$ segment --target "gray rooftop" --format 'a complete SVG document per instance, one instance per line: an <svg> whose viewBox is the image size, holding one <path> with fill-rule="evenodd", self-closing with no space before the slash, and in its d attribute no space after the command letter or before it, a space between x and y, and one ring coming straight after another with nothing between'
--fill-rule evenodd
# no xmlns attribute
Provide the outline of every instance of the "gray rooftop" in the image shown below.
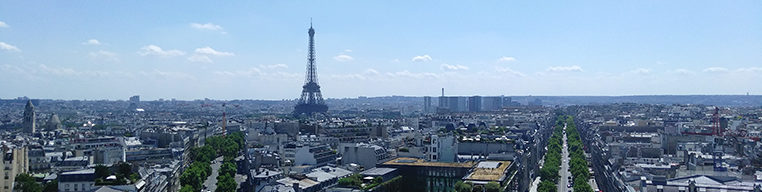
<svg viewBox="0 0 762 192"><path fill-rule="evenodd" d="M477 168L488 168L493 169L499 167L500 163L501 162L491 161L483 161L478 163Z"/></svg>
<svg viewBox="0 0 762 192"><path fill-rule="evenodd" d="M361 172L360 174L362 175L379 176L387 174L396 170L396 168L381 168L375 167L377 168L372 168Z"/></svg>

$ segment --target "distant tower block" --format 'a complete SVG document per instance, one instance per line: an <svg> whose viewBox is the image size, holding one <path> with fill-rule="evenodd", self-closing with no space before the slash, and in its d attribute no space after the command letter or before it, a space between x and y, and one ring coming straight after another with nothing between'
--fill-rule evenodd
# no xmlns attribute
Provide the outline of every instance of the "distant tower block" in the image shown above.
<svg viewBox="0 0 762 192"><path fill-rule="evenodd" d="M315 32L311 23L311 25L308 31L309 37L308 58L308 62L305 82L302 93L297 105L294 107L293 116L306 115L311 115L317 113L323 113L327 112L328 108L325 104L321 94L320 87L318 84L317 74L315 62L315 58L314 37Z"/></svg>
<svg viewBox="0 0 762 192"><path fill-rule="evenodd" d="M31 100L29 100L26 105L25 108L23 116L23 125L22 130L24 133L28 133L32 134L35 133L36 126L36 122L35 121L36 115L34 109L34 105L33 105Z"/></svg>

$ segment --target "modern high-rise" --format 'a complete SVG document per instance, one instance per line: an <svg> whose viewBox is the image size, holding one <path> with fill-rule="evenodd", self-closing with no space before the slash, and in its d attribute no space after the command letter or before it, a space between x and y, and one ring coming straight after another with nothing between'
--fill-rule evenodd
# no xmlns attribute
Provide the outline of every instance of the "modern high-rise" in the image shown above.
<svg viewBox="0 0 762 192"><path fill-rule="evenodd" d="M139 95L136 95L129 98L129 104L128 109L130 110L134 110L138 108L140 101L140 99Z"/></svg>
<svg viewBox="0 0 762 192"><path fill-rule="evenodd" d="M432 98L429 96L424 96L424 108L423 112L426 113L431 113L433 111L432 108Z"/></svg>
<svg viewBox="0 0 762 192"><path fill-rule="evenodd" d="M134 95L136 96L131 96L129 99L130 102L136 103L140 102L140 96L138 95Z"/></svg>
<svg viewBox="0 0 762 192"><path fill-rule="evenodd" d="M471 112L478 112L482 110L481 108L482 106L482 97L480 96L472 96L468 98L468 111Z"/></svg>
<svg viewBox="0 0 762 192"><path fill-rule="evenodd" d="M483 98L482 109L486 111L494 111L499 110L504 106L503 99L505 99L501 96L488 96L490 97L485 97Z"/></svg>
<svg viewBox="0 0 762 192"><path fill-rule="evenodd" d="M502 100L503 107L508 106L512 106L514 105L511 97L503 97L503 102Z"/></svg>
<svg viewBox="0 0 762 192"><path fill-rule="evenodd" d="M23 116L23 120L22 131L25 133L33 134L34 133L36 128L36 124L35 120L36 116L35 112L34 107L31 100L29 100L26 105Z"/></svg>

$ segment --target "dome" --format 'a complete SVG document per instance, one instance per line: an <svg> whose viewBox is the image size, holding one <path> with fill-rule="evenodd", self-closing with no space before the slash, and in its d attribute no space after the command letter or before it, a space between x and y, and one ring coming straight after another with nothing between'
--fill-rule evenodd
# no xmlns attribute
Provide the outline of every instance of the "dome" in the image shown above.
<svg viewBox="0 0 762 192"><path fill-rule="evenodd" d="M48 130L52 130L61 129L62 125L61 126L61 122L59 118L56 114L52 114L47 123L46 127Z"/></svg>

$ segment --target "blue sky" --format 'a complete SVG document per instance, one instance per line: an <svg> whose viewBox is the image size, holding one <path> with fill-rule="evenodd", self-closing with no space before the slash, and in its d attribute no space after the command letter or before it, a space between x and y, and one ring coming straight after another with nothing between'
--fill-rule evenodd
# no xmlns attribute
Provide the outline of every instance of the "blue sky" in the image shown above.
<svg viewBox="0 0 762 192"><path fill-rule="evenodd" d="M140 95L145 99L171 98L184 99L293 99L299 96L304 79L309 21L313 19L316 32L318 74L324 97L337 98L365 96L406 95L413 96L438 95L440 88L445 88L448 95L619 95L676 94L762 94L762 19L762 1L595 1L573 2L478 1L259 1L255 2L119 1L59 1L37 2L1 0L0 12L0 98L28 97L62 99L126 99L132 95Z"/></svg>

